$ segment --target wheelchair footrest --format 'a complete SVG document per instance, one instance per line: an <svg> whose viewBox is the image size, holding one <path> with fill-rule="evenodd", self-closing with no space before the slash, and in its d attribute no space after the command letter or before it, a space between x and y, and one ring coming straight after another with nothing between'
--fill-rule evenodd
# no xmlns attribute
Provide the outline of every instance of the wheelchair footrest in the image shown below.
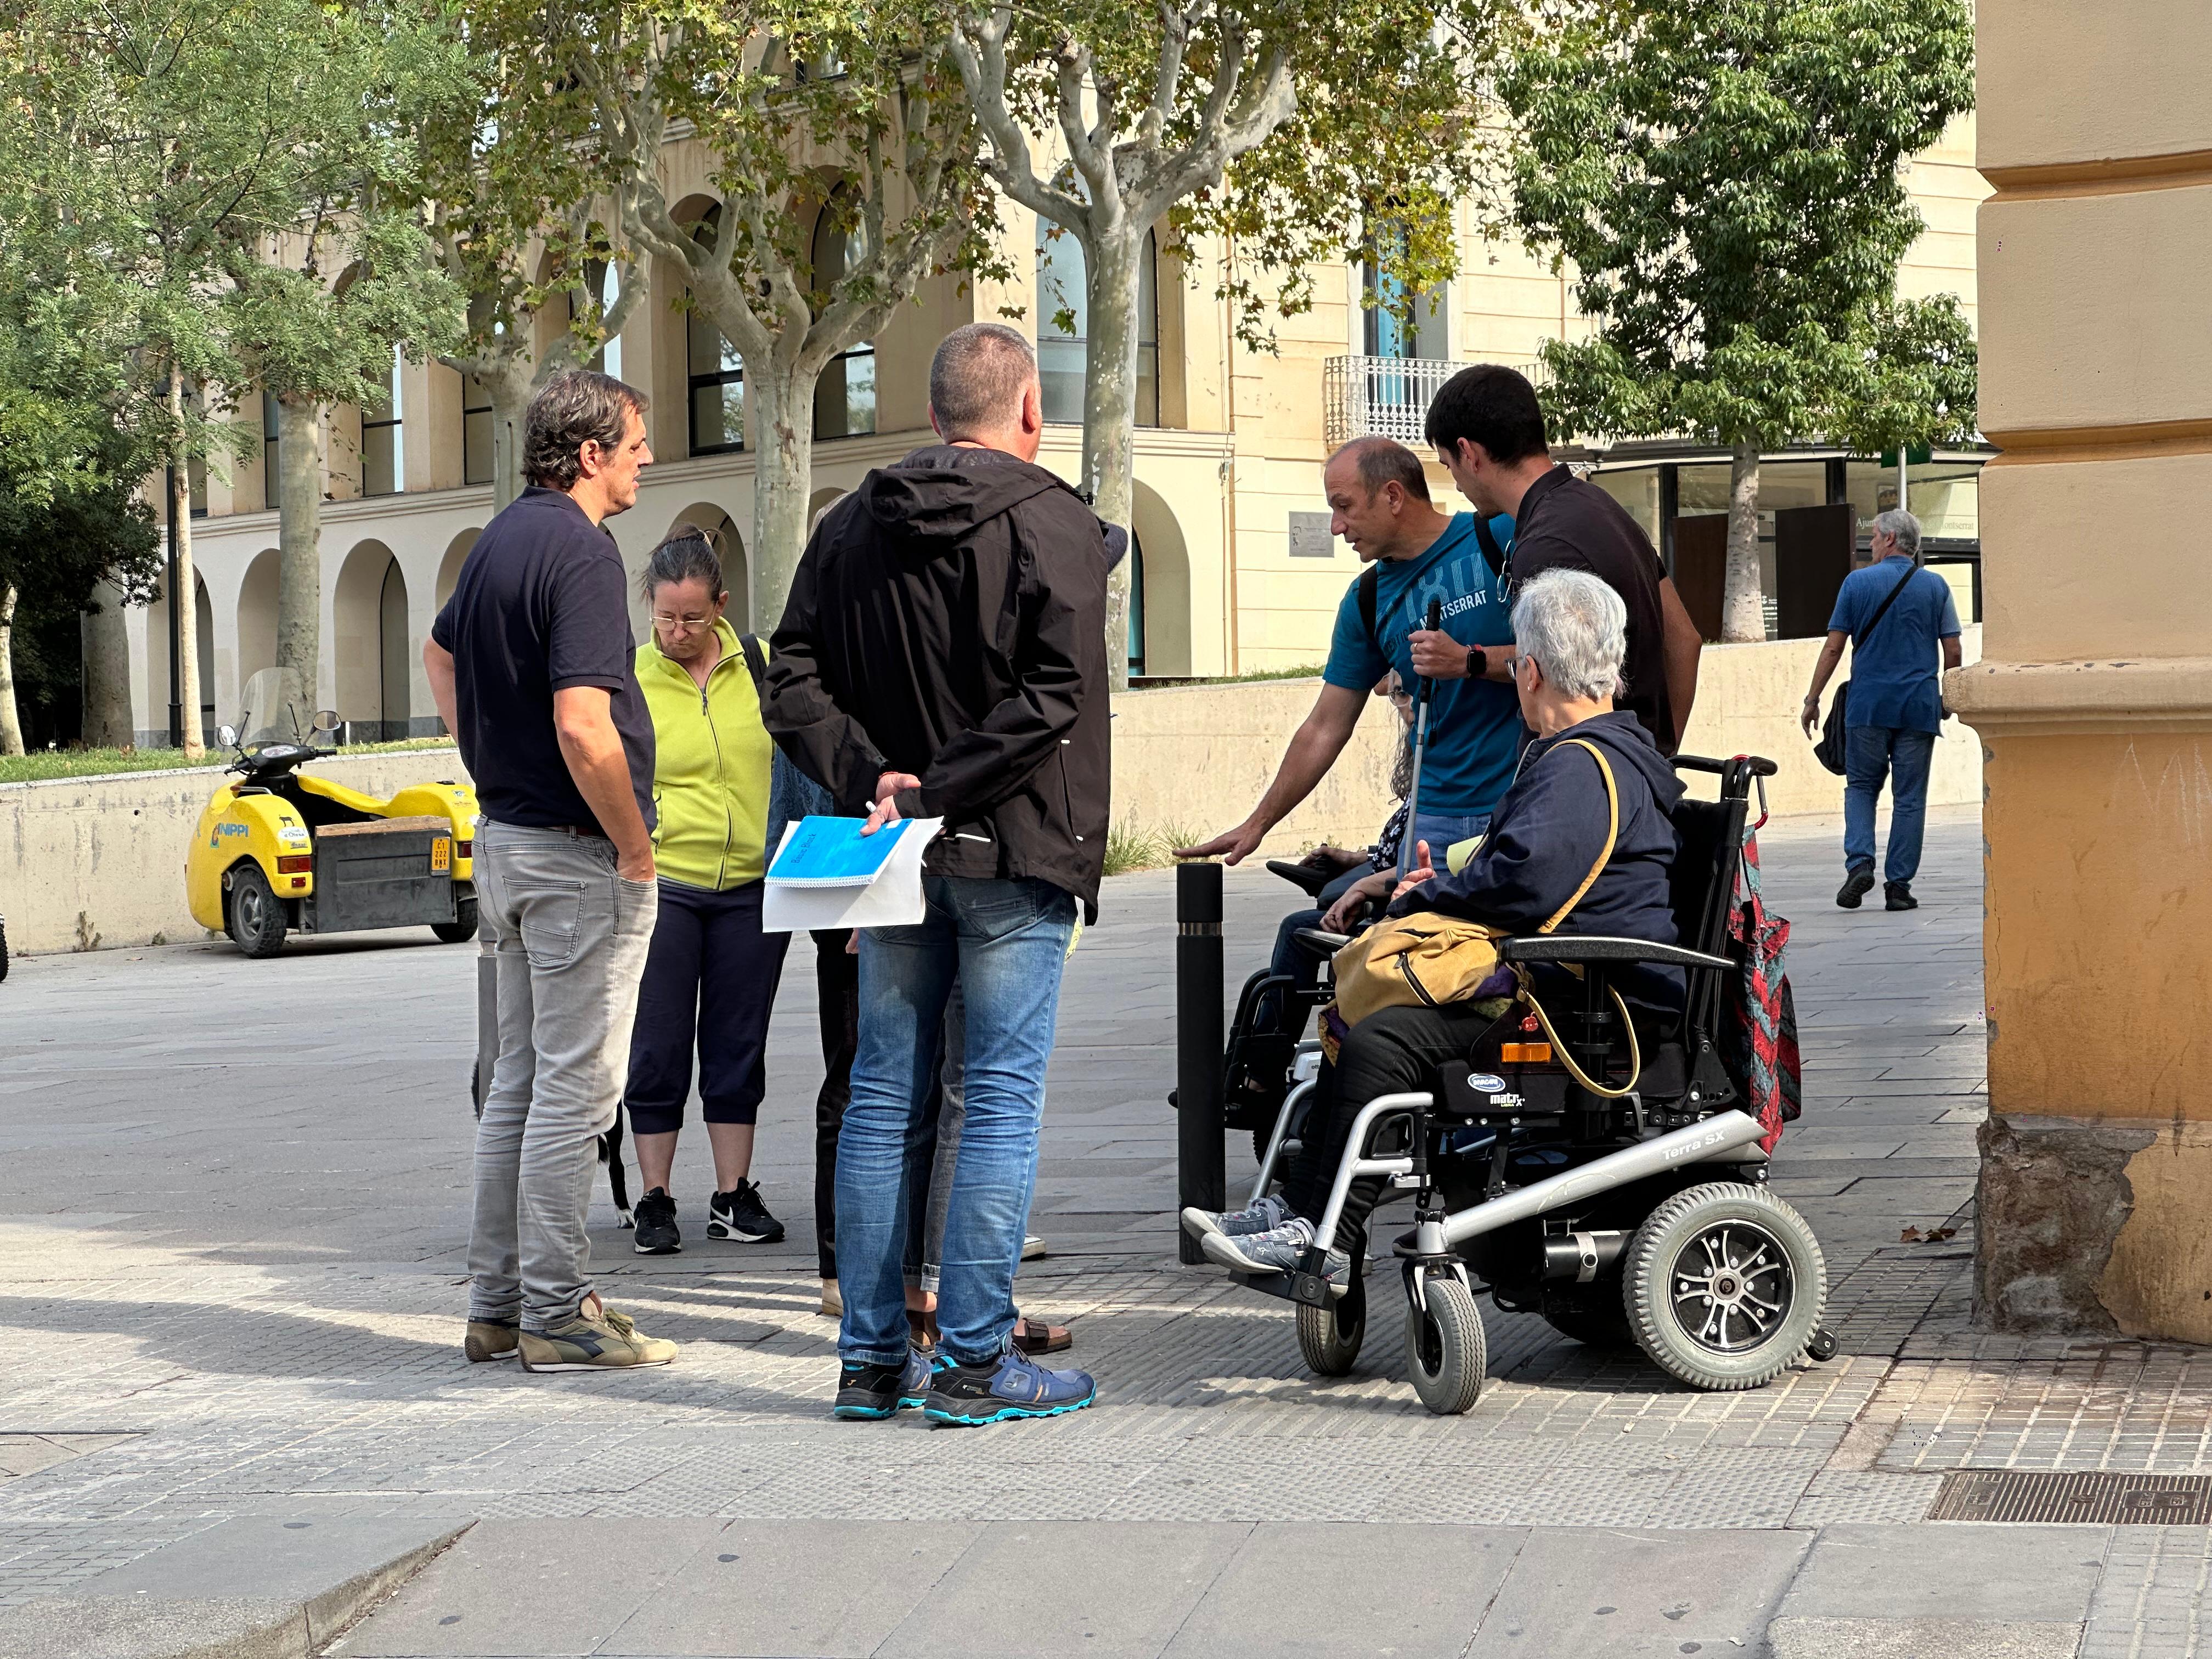
<svg viewBox="0 0 2212 1659"><path fill-rule="evenodd" d="M1273 1273L1262 1274L1232 1273L1231 1277L1235 1283L1268 1296L1285 1300L1296 1300L1291 1287L1294 1275L1285 1273Z"/></svg>
<svg viewBox="0 0 2212 1659"><path fill-rule="evenodd" d="M1237 1283L1276 1298L1316 1307L1328 1306L1345 1292L1340 1289L1333 1291L1327 1280L1320 1274L1299 1272L1230 1275Z"/></svg>

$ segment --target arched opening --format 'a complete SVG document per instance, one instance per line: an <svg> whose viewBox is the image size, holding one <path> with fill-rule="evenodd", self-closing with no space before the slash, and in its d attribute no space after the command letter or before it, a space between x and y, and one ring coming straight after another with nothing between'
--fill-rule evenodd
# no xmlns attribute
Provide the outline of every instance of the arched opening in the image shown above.
<svg viewBox="0 0 2212 1659"><path fill-rule="evenodd" d="M663 535L672 533L678 526L687 525L708 532L713 538L722 564L726 586L729 595L727 616L739 631L757 631L750 615L750 593L746 554L741 534L731 516L718 505L704 501L692 504L673 516ZM772 620L763 627L774 625Z"/></svg>
<svg viewBox="0 0 2212 1659"><path fill-rule="evenodd" d="M248 566L241 581L237 609L238 681L241 689L255 672L275 665L279 555L276 549L266 549L256 556Z"/></svg>
<svg viewBox="0 0 2212 1659"><path fill-rule="evenodd" d="M744 448L744 368L741 356L710 319L694 305L686 313L690 429L688 451L694 455L737 452ZM720 204L708 203L691 228L694 240L703 246L713 246L720 220Z"/></svg>
<svg viewBox="0 0 2212 1659"><path fill-rule="evenodd" d="M1193 673L1189 559L1185 538L1173 511L1158 492L1140 481L1134 485L1132 559L1137 562L1132 574L1130 672L1151 678L1187 678Z"/></svg>
<svg viewBox="0 0 2212 1659"><path fill-rule="evenodd" d="M817 441L872 434L876 429L876 354L872 340L854 346L830 362L817 380L813 434ZM859 199L848 185L839 185L817 215L811 247L813 288L826 303L836 283L848 274L860 251L860 239L854 222Z"/></svg>
<svg viewBox="0 0 2212 1659"><path fill-rule="evenodd" d="M221 717L218 713L218 688L226 665L217 661L213 609L205 580L196 573L195 639L203 738L210 741ZM157 589L148 611L147 627L149 710L153 729L163 733L162 742L167 743L170 699L170 618L165 586Z"/></svg>
<svg viewBox="0 0 2212 1659"><path fill-rule="evenodd" d="M437 576L434 591L436 605L441 610L452 597L466 556L481 532L479 527L470 527L454 537L442 558Z"/></svg>
<svg viewBox="0 0 2212 1659"><path fill-rule="evenodd" d="M1083 419L1083 391L1088 340L1086 258L1075 235L1041 217L1037 221L1036 282L1037 295L1036 341L1045 420L1079 424ZM1157 240L1152 231L1147 229L1140 253L1138 302L1136 425L1153 428L1159 424Z"/></svg>
<svg viewBox="0 0 2212 1659"><path fill-rule="evenodd" d="M834 487L817 489L810 497L807 522L809 533L812 532L823 514L848 492Z"/></svg>
<svg viewBox="0 0 2212 1659"><path fill-rule="evenodd" d="M337 714L349 725L349 741L380 741L407 734L409 637L404 580L390 550L379 540L360 542L346 557L333 592L333 655Z"/></svg>

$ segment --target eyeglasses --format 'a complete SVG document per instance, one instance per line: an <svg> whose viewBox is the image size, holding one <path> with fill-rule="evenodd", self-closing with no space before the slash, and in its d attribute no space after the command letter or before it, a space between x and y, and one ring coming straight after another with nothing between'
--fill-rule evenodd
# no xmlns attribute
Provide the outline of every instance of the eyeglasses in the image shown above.
<svg viewBox="0 0 2212 1659"><path fill-rule="evenodd" d="M703 616L690 616L679 617L671 614L654 612L652 618L656 626L669 632L683 631L692 632L702 630L712 627L712 618Z"/></svg>

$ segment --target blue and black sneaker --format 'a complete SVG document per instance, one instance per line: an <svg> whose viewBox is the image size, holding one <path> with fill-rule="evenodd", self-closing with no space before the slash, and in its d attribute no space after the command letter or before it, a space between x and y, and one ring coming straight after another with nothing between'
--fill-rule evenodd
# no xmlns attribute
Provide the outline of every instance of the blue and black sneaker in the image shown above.
<svg viewBox="0 0 2212 1659"><path fill-rule="evenodd" d="M930 1390L934 1366L947 1364L929 1350L913 1346L901 1367L864 1362L843 1362L833 1413L840 1419L880 1419L890 1418L902 1409L922 1406Z"/></svg>
<svg viewBox="0 0 2212 1659"><path fill-rule="evenodd" d="M1082 1409L1093 1402L1097 1395L1093 1378L1084 1371L1048 1370L1015 1351L985 1366L949 1365L936 1371L924 1408L925 1417L936 1425L975 1426L1020 1419L1054 1416Z"/></svg>

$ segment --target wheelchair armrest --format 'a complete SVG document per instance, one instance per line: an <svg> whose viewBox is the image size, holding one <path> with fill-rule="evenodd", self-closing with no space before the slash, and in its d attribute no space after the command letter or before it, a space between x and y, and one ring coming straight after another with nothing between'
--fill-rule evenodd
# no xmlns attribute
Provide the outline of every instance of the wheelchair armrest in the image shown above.
<svg viewBox="0 0 2212 1659"><path fill-rule="evenodd" d="M1642 939L1611 937L1538 935L1498 940L1497 950L1501 961L1574 965L1612 963L1647 963L1731 971L1736 964L1728 958Z"/></svg>
<svg viewBox="0 0 2212 1659"><path fill-rule="evenodd" d="M1294 932L1293 938L1298 946L1317 958L1329 958L1351 941L1351 936L1325 932L1318 929L1303 928Z"/></svg>
<svg viewBox="0 0 2212 1659"><path fill-rule="evenodd" d="M1305 863L1271 859L1266 865L1268 871L1293 884L1310 896L1318 896L1322 888L1334 878L1334 873L1315 867Z"/></svg>

